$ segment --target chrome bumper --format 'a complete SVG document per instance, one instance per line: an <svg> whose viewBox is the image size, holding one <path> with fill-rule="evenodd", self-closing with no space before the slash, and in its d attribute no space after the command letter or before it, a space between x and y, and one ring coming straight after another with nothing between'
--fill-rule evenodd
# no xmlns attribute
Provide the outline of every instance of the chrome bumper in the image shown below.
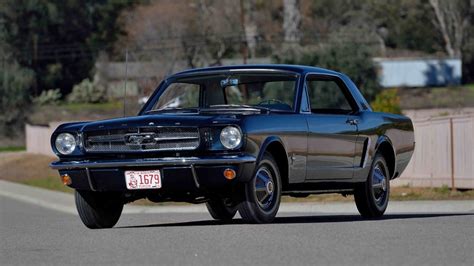
<svg viewBox="0 0 474 266"><path fill-rule="evenodd" d="M215 165L232 164L255 163L256 159L255 157L248 155L227 155L229 156L209 157L185 157L177 158L173 157L165 158L154 158L134 159L112 160L94 160L72 161L57 161L50 164L50 168L58 170L71 169L100 168L134 167L155 166L186 166Z"/></svg>

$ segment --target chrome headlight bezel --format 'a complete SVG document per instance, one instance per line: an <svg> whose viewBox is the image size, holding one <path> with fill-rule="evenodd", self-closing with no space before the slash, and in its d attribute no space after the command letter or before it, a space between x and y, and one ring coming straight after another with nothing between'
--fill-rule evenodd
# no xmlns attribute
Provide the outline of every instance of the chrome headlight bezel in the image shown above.
<svg viewBox="0 0 474 266"><path fill-rule="evenodd" d="M77 149L78 143L75 135L74 135L70 133L61 133L56 136L55 141L55 148L58 153L62 155L69 155L73 154L76 149Z"/></svg>
<svg viewBox="0 0 474 266"><path fill-rule="evenodd" d="M229 150L237 149L241 146L242 142L243 135L239 127L235 126L226 126L221 130L220 135L220 141L223 146L224 147Z"/></svg>

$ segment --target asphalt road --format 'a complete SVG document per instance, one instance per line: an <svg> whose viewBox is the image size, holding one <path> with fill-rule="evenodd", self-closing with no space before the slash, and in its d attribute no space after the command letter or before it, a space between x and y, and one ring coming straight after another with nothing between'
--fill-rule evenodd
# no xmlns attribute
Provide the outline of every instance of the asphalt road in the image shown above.
<svg viewBox="0 0 474 266"><path fill-rule="evenodd" d="M357 214L303 213L282 213L273 224L261 225L242 224L238 218L233 224L222 225L212 221L207 213L168 213L124 214L115 228L104 230L90 230L84 227L77 216L1 196L0 201L0 226L1 250L0 265L67 265L71 264L188 265L346 265L474 265L474 213L470 211L461 213L388 214L382 220L364 221Z"/></svg>

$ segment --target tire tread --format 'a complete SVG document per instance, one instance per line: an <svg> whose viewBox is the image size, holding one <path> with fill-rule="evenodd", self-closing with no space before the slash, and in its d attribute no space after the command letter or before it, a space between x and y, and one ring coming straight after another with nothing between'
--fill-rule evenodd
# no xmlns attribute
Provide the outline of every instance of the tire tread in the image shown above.
<svg viewBox="0 0 474 266"><path fill-rule="evenodd" d="M105 206L103 201L104 199L103 195L102 195L88 191L79 191L75 190L75 198L76 208L81 219L85 226L91 229L110 228L114 226L118 221L121 215L123 208L123 204L115 202L106 206Z"/></svg>
<svg viewBox="0 0 474 266"><path fill-rule="evenodd" d="M224 221L231 221L235 215L237 211L235 208L231 209L225 206L224 202L220 199L213 199L208 202L206 202L206 206L210 214L215 220Z"/></svg>
<svg viewBox="0 0 474 266"><path fill-rule="evenodd" d="M378 152L374 157L373 163L367 179L364 183L360 184L355 188L354 195L354 199L358 210L362 217L367 218L376 218L380 217L385 213L386 207L382 210L378 209L374 202L371 202L372 195L370 191L371 187L371 181L368 179L373 177L371 177L374 165L380 159L385 167L384 171L387 171L386 165L387 165L385 160L383 156ZM387 180L387 186L389 193L386 197L389 197L390 193L390 187L389 180ZM387 205L389 199L387 198Z"/></svg>
<svg viewBox="0 0 474 266"><path fill-rule="evenodd" d="M278 184L280 192L278 194L277 205L273 215L267 215L257 212L258 208L260 208L256 203L248 200L250 196L248 191L248 189L244 189L244 200L239 204L238 209L239 213L245 223L255 223L259 224L264 223L270 223L275 217L279 207L281 196L281 179L279 169L273 157L270 153L266 152L263 157L263 160L269 161L272 167L275 172L275 179L278 179ZM248 183L246 186L250 184Z"/></svg>

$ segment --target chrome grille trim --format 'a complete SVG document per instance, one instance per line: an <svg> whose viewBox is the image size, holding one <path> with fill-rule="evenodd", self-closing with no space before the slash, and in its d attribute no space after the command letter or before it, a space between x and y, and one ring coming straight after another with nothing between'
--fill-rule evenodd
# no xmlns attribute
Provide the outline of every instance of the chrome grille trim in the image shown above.
<svg viewBox="0 0 474 266"><path fill-rule="evenodd" d="M114 152L121 153L147 151L181 151L194 150L198 148L200 144L200 136L198 128L192 127L142 127L138 128L111 130L102 130L87 132L84 135L84 148L86 152L95 153Z"/></svg>

